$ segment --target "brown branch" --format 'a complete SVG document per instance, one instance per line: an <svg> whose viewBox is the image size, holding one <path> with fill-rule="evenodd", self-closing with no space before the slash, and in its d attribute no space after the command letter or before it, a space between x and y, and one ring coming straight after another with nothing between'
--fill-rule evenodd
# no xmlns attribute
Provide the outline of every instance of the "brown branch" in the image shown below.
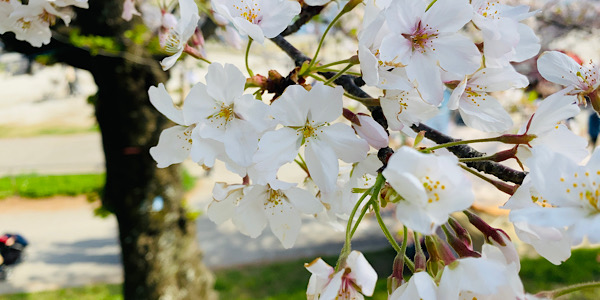
<svg viewBox="0 0 600 300"><path fill-rule="evenodd" d="M304 25L310 21L313 17L317 15L323 10L325 6L309 6L303 3L302 9L297 20L292 24L285 29L281 34L281 36L287 36L296 32Z"/></svg>
<svg viewBox="0 0 600 300"><path fill-rule="evenodd" d="M494 176L501 180L521 184L527 173L518 171L495 162L485 161L481 162L470 162L466 165L477 170ZM360 98L373 98L359 87L364 84L361 78L349 75L343 75L333 82L343 87L346 92ZM300 66L306 61L310 61L310 59L286 40L282 35L270 39L291 58L295 61L296 66ZM425 137L439 144L451 142L457 140L447 136L432 128L423 124L418 124L411 127L415 132L425 131ZM460 158L468 158L485 156L485 154L477 151L468 145L462 145L448 148L453 154ZM387 128L387 122L380 106L368 106L373 118L385 128ZM390 147L380 149L378 156L385 165L389 156L394 152ZM327 78L331 78L336 73L328 72L320 72L320 74Z"/></svg>

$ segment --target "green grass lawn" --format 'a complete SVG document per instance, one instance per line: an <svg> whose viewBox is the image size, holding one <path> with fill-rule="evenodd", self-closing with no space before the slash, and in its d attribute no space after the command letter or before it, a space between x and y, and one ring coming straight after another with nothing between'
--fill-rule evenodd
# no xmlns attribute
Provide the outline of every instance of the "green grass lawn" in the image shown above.
<svg viewBox="0 0 600 300"><path fill-rule="evenodd" d="M308 258L263 265L256 265L216 271L216 279L215 289L220 293L221 299L285 300L306 299L305 290L310 274L302 265L314 258ZM522 260L521 277L527 291L531 293L577 283L594 280L600 280L600 268L597 260L600 253L600 248L574 250L571 258L560 266L554 266L542 258ZM71 300L122 299L120 292L120 285L97 285L87 287L66 289L48 292L0 296L0 300L34 299L38 300ZM387 299L386 286L386 278L391 271L391 263L394 257L393 250L365 253L366 257L376 270L380 278L377 284L375 296L371 299ZM600 288L570 295L560 299L585 300L596 300L600 294ZM324 257L329 264L335 264L335 257Z"/></svg>
<svg viewBox="0 0 600 300"><path fill-rule="evenodd" d="M106 175L102 174L86 174L64 175L47 175L29 174L13 176L0 177L0 199L12 196L18 196L26 198L42 198L60 195L72 196L84 194L97 193L101 190L104 185ZM191 190L195 186L196 179L183 168L182 179L183 187L185 191Z"/></svg>

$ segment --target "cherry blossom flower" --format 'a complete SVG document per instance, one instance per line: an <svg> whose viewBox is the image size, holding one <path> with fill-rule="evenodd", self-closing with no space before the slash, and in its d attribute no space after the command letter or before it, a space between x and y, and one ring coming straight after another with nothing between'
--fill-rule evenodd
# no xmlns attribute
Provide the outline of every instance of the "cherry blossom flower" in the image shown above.
<svg viewBox="0 0 600 300"><path fill-rule="evenodd" d="M216 182L213 188L212 194L213 196L213 200L209 205L206 212L210 220L219 225L230 219L232 217L239 202L243 197L243 190L248 186L241 184L235 184L229 185L222 182Z"/></svg>
<svg viewBox="0 0 600 300"><path fill-rule="evenodd" d="M269 107L261 101L256 101L252 95L243 94L246 79L239 69L233 65L229 64L222 65L214 63L209 66L206 76L206 85L200 82L196 86L199 94L197 98L190 102L189 109L184 110L184 116L189 123L198 123L196 130L199 137L222 142L226 153L235 163L243 167L249 167L252 163L252 157L257 149L259 134L268 129L270 125L267 115Z"/></svg>
<svg viewBox="0 0 600 300"><path fill-rule="evenodd" d="M156 109L172 121L179 125L163 130L160 136L158 145L150 149L150 154L157 163L159 168L167 167L172 164L183 162L189 155L192 144L192 131L195 126L188 126L192 124L184 120L183 110L175 106L172 99L161 82L157 87L151 86L148 92L151 103ZM192 88L189 93L184 104L191 102L198 96L199 88Z"/></svg>
<svg viewBox="0 0 600 300"><path fill-rule="evenodd" d="M579 65L574 59L563 53L556 51L545 51L538 59L537 64L540 75L549 81L566 86L569 95L577 95L580 104L586 103L584 97L590 95L596 91L600 85L600 66L590 62L589 64Z"/></svg>
<svg viewBox="0 0 600 300"><path fill-rule="evenodd" d="M305 190L278 181L277 187L269 185L254 185L248 188L241 200L237 201L237 206L232 217L232 221L240 231L244 234L254 238L260 235L267 223L268 223L273 233L280 241L285 248L291 248L295 242L300 231L301 221L301 214L314 214L322 210L322 206L316 198Z"/></svg>
<svg viewBox="0 0 600 300"><path fill-rule="evenodd" d="M9 1L12 7L12 11L7 19L0 20L0 27L4 27L9 30L15 33L16 39L29 42L32 46L39 47L50 42L51 36L50 26L55 24L57 15L68 25L70 21L70 16L57 10L57 6L53 2L45 0L31 0L26 6L17 1ZM3 6L7 9L6 5Z"/></svg>
<svg viewBox="0 0 600 300"><path fill-rule="evenodd" d="M297 1L287 0L222 0L220 1L212 1L214 9L221 15L233 23L240 33L246 35L262 44L265 38L273 38L282 32L290 23L292 19L300 13L301 7Z"/></svg>
<svg viewBox="0 0 600 300"><path fill-rule="evenodd" d="M565 120L578 114L580 110L576 102L576 97L571 95L567 95L568 90L562 90L548 97L542 101L534 114L528 122L522 126L518 133L520 134L525 133L537 136L527 145L522 144L518 146L517 156L521 162L527 163L527 159L531 156L531 150L539 145L544 145L548 147L553 151L558 152L569 157L574 161L579 162L588 155L586 140L570 131L565 125L560 123Z"/></svg>
<svg viewBox="0 0 600 300"><path fill-rule="evenodd" d="M426 102L421 98L417 90L413 89L408 91L394 90L386 90L384 96L380 98L380 104L384 114L388 122L388 125L391 130L403 130L405 126L408 127L425 121L437 115L439 111L437 107Z"/></svg>
<svg viewBox="0 0 600 300"><path fill-rule="evenodd" d="M458 166L457 158L453 156L438 156L431 154L423 154L409 147L401 147L389 158L388 165L384 170L383 174L391 186L402 198L397 204L396 216L404 225L411 229L427 235L434 234L437 227L446 222L450 213L468 208L474 202L474 196L471 187L471 183Z"/></svg>
<svg viewBox="0 0 600 300"><path fill-rule="evenodd" d="M177 23L177 27L171 27L167 32L164 48L166 52L172 55L163 59L160 63L162 67L165 71L171 68L182 54L187 43L194 33L198 22L199 21L198 8L194 0L179 0L180 19Z"/></svg>
<svg viewBox="0 0 600 300"><path fill-rule="evenodd" d="M502 132L511 128L513 124L510 116L496 99L487 93L507 90L513 88L521 88L528 85L528 81L526 77L516 72L511 66L503 68L485 68L478 71L470 77L465 77L453 91L448 103L448 108L453 110L458 109L462 118L467 126L487 132Z"/></svg>
<svg viewBox="0 0 600 300"><path fill-rule="evenodd" d="M424 100L434 105L440 104L443 99L443 86L440 68L462 76L473 73L481 66L481 56L476 46L467 38L456 32L471 20L472 8L467 1L460 1L438 0L426 12L426 5L425 1L399 0L392 2L385 12L388 25L393 34L387 35L381 42L379 59L386 62L400 63L406 65L405 69L409 79L412 81L416 80L416 87Z"/></svg>
<svg viewBox="0 0 600 300"><path fill-rule="evenodd" d="M473 17L473 23L482 31L485 61L487 67L501 67L508 66L510 62L521 62L534 56L539 52L540 46L539 40L531 28L520 22L535 14L537 12L529 12L529 7L524 5L515 7L503 4L496 0L473 0L472 5L474 10Z"/></svg>
<svg viewBox="0 0 600 300"><path fill-rule="evenodd" d="M547 227L530 224L527 220L526 216L515 212L517 212L521 209L532 208L539 208L540 205L545 206L548 201L542 197L538 191L533 187L530 174L524 178L523 183L509 200L503 207L511 210L509 220L513 223L516 233L520 240L533 246L538 253L552 263L557 265L569 258L571 254L571 240L565 229L561 227Z"/></svg>
<svg viewBox="0 0 600 300"><path fill-rule="evenodd" d="M487 251L494 251L495 247L485 244L483 253L481 258L467 257L456 260L448 265L444 267L439 284L438 293L438 299L444 300L459 299L464 300L476 298L477 299L514 299L517 297L501 298L505 293L509 294L513 294L513 290L508 288L510 275L518 277L518 268L516 271L508 268L507 263L495 258L486 257ZM496 296L496 298L492 297L481 297L484 296ZM496 255L500 251L496 249Z"/></svg>
<svg viewBox="0 0 600 300"><path fill-rule="evenodd" d="M267 181L275 179L276 171L285 163L293 161L302 145L306 145L305 150L305 160L311 177L322 192L329 193L334 191L339 170L338 158L350 163L361 161L366 157L369 147L366 141L357 137L351 127L341 123L329 124L342 115L342 100L343 90L340 86L333 88L318 83L309 91L298 85L289 86L279 99L271 105L271 113L284 127L274 131L266 132L262 137L259 144L259 149L254 158L257 170L270 171L268 178L262 179Z"/></svg>
<svg viewBox="0 0 600 300"><path fill-rule="evenodd" d="M314 300L355 299L360 300L364 299L363 295L370 296L373 294L378 275L372 267L360 252L356 251L352 251L348 256L338 272L337 272L320 258L316 259L310 263L305 263L305 268L312 273L307 288L307 299Z"/></svg>
<svg viewBox="0 0 600 300"><path fill-rule="evenodd" d="M380 58L380 51L381 43L384 37L392 33L385 19L385 15L382 11L390 4L372 0L366 3L365 14L363 21L363 28L359 35L359 45L358 56L364 81L367 85L374 86L385 89L392 89L409 90L413 88L407 77L402 63L394 61L382 61Z"/></svg>
<svg viewBox="0 0 600 300"><path fill-rule="evenodd" d="M551 151L545 147L541 146L533 150L533 154L529 162L531 180L534 188L542 197L537 206L527 207L511 212L515 217L535 226L560 228L567 227L567 233L572 239L573 246L581 243L585 235L592 244L600 243L600 233L597 229L600 225L600 207L598 199L600 198L600 151L596 150L586 165L582 166L561 154Z"/></svg>

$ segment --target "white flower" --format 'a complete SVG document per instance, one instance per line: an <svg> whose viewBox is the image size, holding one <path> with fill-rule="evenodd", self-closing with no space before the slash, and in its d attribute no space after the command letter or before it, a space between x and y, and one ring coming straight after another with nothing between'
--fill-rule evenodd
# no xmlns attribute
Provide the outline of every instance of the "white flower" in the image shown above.
<svg viewBox="0 0 600 300"><path fill-rule="evenodd" d="M458 109L462 118L467 126L480 130L488 132L502 132L507 130L513 126L512 119L502 106L489 92L503 91L513 88L519 88L527 86L528 82L526 77L516 72L511 66L503 68L485 68L478 71L469 78L465 77L453 91L448 103L448 108L452 110Z"/></svg>
<svg viewBox="0 0 600 300"><path fill-rule="evenodd" d="M533 150L533 155L529 162L531 179L533 186L540 194L542 198L537 207L529 207L510 212L520 220L524 220L530 224L543 227L568 228L567 233L572 239L573 245L579 244L586 235L592 244L600 243L600 231L596 230L600 227L600 151L595 150L586 166L580 166L565 156L551 151L543 146Z"/></svg>
<svg viewBox="0 0 600 300"><path fill-rule="evenodd" d="M536 12L529 12L529 7L524 5L515 7L503 4L496 0L473 0L472 5L474 10L473 17L474 24L482 31L485 61L487 67L501 67L508 66L510 61L521 62L534 56L539 52L540 47L539 38L536 37L532 29L525 24L519 23L523 20L532 16Z"/></svg>
<svg viewBox="0 0 600 300"><path fill-rule="evenodd" d="M273 38L282 32L290 23L292 19L300 13L301 7L297 1L287 0L222 0L218 1L212 1L213 6L216 11L233 23L240 33L247 35L251 38L262 44L265 38Z"/></svg>
<svg viewBox="0 0 600 300"><path fill-rule="evenodd" d="M194 128L184 121L183 111L174 105L173 101L161 82L157 87L151 86L148 92L150 101L155 108L169 119L177 124L176 126L163 130L160 135L158 145L150 149L150 154L157 163L159 168L167 167L172 164L183 162L189 155L192 144L192 139L191 135ZM191 102L198 90L193 88L186 98L187 102Z"/></svg>
<svg viewBox="0 0 600 300"><path fill-rule="evenodd" d="M532 185L531 176L529 175L525 177L522 185L518 188L514 194L504 206L504 208L511 209L509 220L513 223L516 233L520 240L533 246L538 253L552 263L557 265L569 258L571 254L571 240L564 228L546 227L530 224L525 215L521 215L517 213L520 209L531 208L539 208L539 204L547 203Z"/></svg>
<svg viewBox="0 0 600 300"><path fill-rule="evenodd" d="M416 80L416 86L424 100L435 105L440 104L443 99L443 84L441 78L440 68L462 76L473 73L481 66L481 56L476 46L468 38L456 33L464 25L471 20L472 8L467 1L437 0L427 12L425 1L405 0L392 1L385 13L388 26L393 33L384 38L381 43L379 59L386 62L402 63L410 80Z"/></svg>
<svg viewBox="0 0 600 300"><path fill-rule="evenodd" d="M232 217L232 221L240 231L244 234L254 238L260 235L267 223L268 223L273 233L280 241L285 248L291 248L295 242L300 231L301 221L301 213L310 214L314 214L322 210L322 205L308 192L302 189L296 187L284 186L287 184L279 182L278 184L280 188L276 188L270 185L252 185L239 202Z"/></svg>
<svg viewBox="0 0 600 300"><path fill-rule="evenodd" d="M378 275L361 253L357 251L352 251L348 256L339 271L337 272L320 258L316 259L310 263L305 263L305 268L312 273L307 289L307 299L314 300L354 299L359 300L365 299L363 295L370 296L373 294Z"/></svg>
<svg viewBox="0 0 600 300"><path fill-rule="evenodd" d="M198 21L199 21L198 8L194 0L179 0L180 19L177 23L177 26L169 29L164 47L166 52L172 55L163 59L160 63L162 67L165 71L171 68L184 51L185 46L195 31Z"/></svg>
<svg viewBox="0 0 600 300"><path fill-rule="evenodd" d="M466 257L457 260L444 267L438 290L438 299L443 300L450 300L459 299L464 300L476 298L479 299L489 299L480 297L482 296L496 295L507 291L508 280L512 274L505 263L496 260L483 257L480 258ZM483 244L486 247L495 247ZM512 299L510 298L500 298L495 299Z"/></svg>
<svg viewBox="0 0 600 300"><path fill-rule="evenodd" d="M408 91L392 90L386 90L384 96L380 98L380 102L384 115L388 121L388 125L391 130L403 130L405 126L409 127L414 124L418 124L427 120L435 116L439 112L438 108L422 100L422 99L416 89L413 89Z"/></svg>
<svg viewBox="0 0 600 300"><path fill-rule="evenodd" d="M403 284L399 287L390 295L389 300L411 300L415 299L430 300L437 300L437 285L432 278L427 272L421 271L413 274L409 281Z"/></svg>
<svg viewBox="0 0 600 300"><path fill-rule="evenodd" d="M342 100L343 90L340 86L333 88L317 83L309 92L302 87L297 85L289 86L279 99L277 99L271 106L272 115L285 127L264 134L259 143L259 149L254 158L258 170L270 171L270 175L265 181L273 180L279 167L295 158L301 145L305 144L305 160L311 177L322 192L329 193L334 191L339 170L338 158L350 163L364 160L369 149L368 142L357 137L351 127L341 123L329 124L342 115Z"/></svg>
<svg viewBox="0 0 600 300"><path fill-rule="evenodd" d="M471 183L458 166L458 159L453 156L440 156L423 154L409 147L402 147L390 157L388 164L383 174L391 186L403 199L397 203L396 215L398 219L409 228L427 235L434 234L436 228L447 221L450 213L468 208L474 202L474 196L471 187Z"/></svg>
<svg viewBox="0 0 600 300"><path fill-rule="evenodd" d="M235 184L229 185L222 182L216 182L213 188L212 195L213 193L213 200L209 205L207 209L207 215L211 221L218 225L219 225L228 220L233 216L235 210L243 196L243 191L246 186L242 184Z"/></svg>
<svg viewBox="0 0 600 300"><path fill-rule="evenodd" d="M539 74L549 81L562 85L565 85L569 95L577 95L580 103L585 103L584 96L594 92L600 85L600 66L592 63L580 65L572 58L565 54L557 51L548 51L541 54L537 62Z"/></svg>
<svg viewBox="0 0 600 300"><path fill-rule="evenodd" d="M531 150L540 145L544 145L548 147L553 151L563 154L578 162L588 155L586 140L570 131L565 125L560 123L565 120L578 114L580 110L576 102L576 97L565 95L569 90L562 90L548 97L542 101L534 114L528 123L524 124L519 131L519 134L526 133L536 135L536 137L529 143L532 147L522 144L518 146L517 157L523 162L527 163L527 159L531 156Z"/></svg>
<svg viewBox="0 0 600 300"><path fill-rule="evenodd" d="M393 89L408 90L412 89L412 85L408 80L402 63L395 61L382 61L380 58L380 51L381 43L384 37L392 33L385 19L385 14L381 11L390 4L388 3L382 3L371 0L366 3L365 14L363 21L363 28L358 36L359 44L358 55L363 79L367 85L374 86L385 89Z"/></svg>
<svg viewBox="0 0 600 300"><path fill-rule="evenodd" d="M206 76L206 84L200 83L193 87L198 89L197 99L185 105L190 108L184 110L184 115L187 122L198 124L196 128L199 137L206 139L212 139L223 143L227 154L234 162L243 167L249 167L252 163L252 157L257 149L258 145L259 134L270 127L267 117L268 106L262 102L254 99L252 95L244 94L245 77L234 65L228 64L222 66L216 62L209 66Z"/></svg>

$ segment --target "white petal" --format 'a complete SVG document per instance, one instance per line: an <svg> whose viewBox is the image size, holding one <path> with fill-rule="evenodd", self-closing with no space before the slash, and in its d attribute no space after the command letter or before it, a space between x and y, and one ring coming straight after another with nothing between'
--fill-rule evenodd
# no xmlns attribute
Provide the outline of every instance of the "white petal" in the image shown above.
<svg viewBox="0 0 600 300"><path fill-rule="evenodd" d="M225 151L232 161L241 166L246 167L250 166L254 155L258 149L258 140L259 136L252 126L246 120L233 119L227 131L227 132L223 137L223 142L225 146Z"/></svg>
<svg viewBox="0 0 600 300"><path fill-rule="evenodd" d="M301 85L293 85L288 87L287 87L283 94L271 105L271 112L274 118L278 120L283 126L304 126L306 122L311 102L307 92Z"/></svg>
<svg viewBox="0 0 600 300"><path fill-rule="evenodd" d="M285 30L295 16L299 14L301 10L301 7L299 3L295 1L285 0L273 0L269 1L265 1L265 7L270 7L261 12L265 15L259 25L261 27L265 37L272 38L278 35Z"/></svg>
<svg viewBox="0 0 600 300"><path fill-rule="evenodd" d="M340 123L336 123L329 126L322 127L322 131L318 135L328 146L332 148L338 158L339 158L346 162L351 163L361 161L365 159L368 151L369 151L369 145L365 140L358 138L350 126Z"/></svg>
<svg viewBox="0 0 600 300"><path fill-rule="evenodd" d="M407 74L411 80L415 79L417 82L417 89L424 100L432 105L437 106L442 102L444 86L441 80L441 75L439 67L437 67L437 63L430 58L417 52L412 57L410 62L406 68Z"/></svg>
<svg viewBox="0 0 600 300"><path fill-rule="evenodd" d="M290 202L303 213L310 214L315 214L319 212L323 209L323 205L309 192L303 189L293 187L285 191L285 194Z"/></svg>
<svg viewBox="0 0 600 300"><path fill-rule="evenodd" d="M192 131L192 128L183 126L173 126L173 127L163 130L159 138L159 141L157 146L150 148L150 154L157 163L157 167L162 168L168 167L169 165L182 162L189 156L192 143L191 135Z"/></svg>
<svg viewBox="0 0 600 300"><path fill-rule="evenodd" d="M462 96L466 98L461 99L459 108L460 114L466 125L472 128L487 132L503 132L511 128L513 124L512 119L496 99L489 95L483 94L479 94L477 97L464 95Z"/></svg>
<svg viewBox="0 0 600 300"><path fill-rule="evenodd" d="M349 255L347 259L347 264L350 269L352 274L354 278L355 283L361 288L361 292L366 296L372 296L374 291L375 285L377 281L377 274L373 268L369 263L361 252L354 250Z"/></svg>
<svg viewBox="0 0 600 300"><path fill-rule="evenodd" d="M275 201L271 201L265 202L264 211L267 218L268 218L270 227L275 236L280 240L284 248L288 249L292 247L295 242L300 230L301 222L299 211L285 199L282 198Z"/></svg>
<svg viewBox="0 0 600 300"><path fill-rule="evenodd" d="M536 36L533 30L528 26L519 22L518 28L519 38L519 42L515 48L515 56L511 61L517 62L521 62L528 59L533 57L539 53L541 47L540 43L540 39Z"/></svg>
<svg viewBox="0 0 600 300"><path fill-rule="evenodd" d="M305 149L305 160L312 179L322 192L326 193L330 193L335 190L337 178L339 170L339 166L337 158L333 149L324 142L315 139L307 140L307 146Z"/></svg>
<svg viewBox="0 0 600 300"><path fill-rule="evenodd" d="M183 106L183 112L186 125L197 123L202 121L206 121L206 118L212 115L222 108L215 101L207 92L206 84L200 83L196 83L191 89L185 99Z"/></svg>
<svg viewBox="0 0 600 300"><path fill-rule="evenodd" d="M454 34L450 35L441 35L432 41L435 50L435 54L439 60L440 66L445 70L460 75L467 75L476 71L481 66L481 56L479 51L470 39L458 34Z"/></svg>
<svg viewBox="0 0 600 300"><path fill-rule="evenodd" d="M433 28L438 29L442 32L455 32L461 29L466 23L470 21L473 13L473 8L469 5L467 1L437 0L423 16L423 22Z"/></svg>
<svg viewBox="0 0 600 300"><path fill-rule="evenodd" d="M502 68L485 68L478 71L473 75L469 81L469 85L473 90L490 92L503 91L513 88L522 88L528 86L528 79L523 75L515 71L513 67L510 66Z"/></svg>
<svg viewBox="0 0 600 300"><path fill-rule="evenodd" d="M163 59L160 63L161 66L164 71L166 71L170 69L177 61L183 52L183 47L181 47L176 53Z"/></svg>
<svg viewBox="0 0 600 300"><path fill-rule="evenodd" d="M241 72L238 68L231 64L226 64L223 66L218 63L213 63L208 66L208 71L206 75L206 79L207 93L214 99L227 105L232 104L236 98L240 97L243 93L246 80L245 76Z"/></svg>
<svg viewBox="0 0 600 300"><path fill-rule="evenodd" d="M258 237L267 224L267 218L265 215L263 202L267 199L267 190L266 186L254 185L244 196L236 208L232 220L240 232L253 238Z"/></svg>
<svg viewBox="0 0 600 300"><path fill-rule="evenodd" d="M257 169L264 170L275 170L287 163L293 161L297 154L300 147L301 138L296 130L285 127L275 131L271 131L264 134L261 138L258 144L259 148L254 157L253 160L257 165Z"/></svg>
<svg viewBox="0 0 600 300"><path fill-rule="evenodd" d="M334 88L326 86L319 82L317 82L308 93L309 98L311 102L310 103L309 119L317 124L321 124L327 122L332 122L342 115L343 98L343 89L340 85Z"/></svg>
<svg viewBox="0 0 600 300"><path fill-rule="evenodd" d="M166 90L163 84L159 83L158 87L151 86L148 92L150 101L155 108L164 115L172 121L180 125L184 125L184 118L182 110L174 106L173 100Z"/></svg>
<svg viewBox="0 0 600 300"><path fill-rule="evenodd" d="M537 62L538 72L547 80L559 84L567 86L571 85L575 85L579 83L579 80L576 73L579 72L579 65L571 58L565 54L557 51L546 51L540 55Z"/></svg>

